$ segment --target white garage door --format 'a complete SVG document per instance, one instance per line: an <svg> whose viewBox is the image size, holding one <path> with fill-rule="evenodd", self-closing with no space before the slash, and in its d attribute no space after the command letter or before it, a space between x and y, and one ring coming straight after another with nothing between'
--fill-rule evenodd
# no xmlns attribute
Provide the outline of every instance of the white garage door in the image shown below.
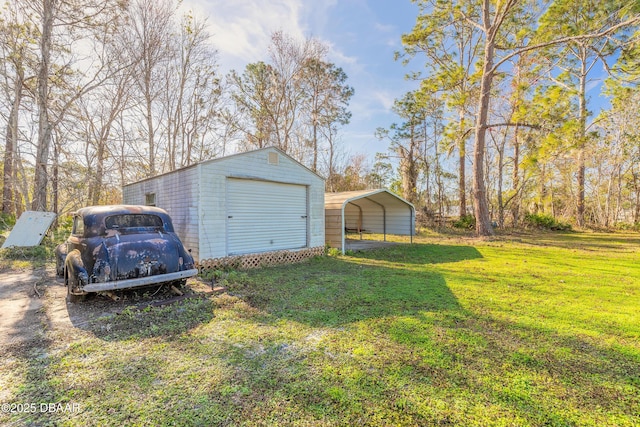
<svg viewBox="0 0 640 427"><path fill-rule="evenodd" d="M231 255L307 247L307 191L306 186L244 179L231 179L227 179L227 253Z"/></svg>

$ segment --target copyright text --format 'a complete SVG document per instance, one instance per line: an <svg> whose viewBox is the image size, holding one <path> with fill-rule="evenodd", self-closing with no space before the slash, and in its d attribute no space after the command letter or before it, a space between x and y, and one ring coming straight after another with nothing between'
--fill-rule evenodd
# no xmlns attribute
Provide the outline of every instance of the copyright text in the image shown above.
<svg viewBox="0 0 640 427"><path fill-rule="evenodd" d="M75 413L80 412L80 403L4 403L0 405L0 412L5 413Z"/></svg>

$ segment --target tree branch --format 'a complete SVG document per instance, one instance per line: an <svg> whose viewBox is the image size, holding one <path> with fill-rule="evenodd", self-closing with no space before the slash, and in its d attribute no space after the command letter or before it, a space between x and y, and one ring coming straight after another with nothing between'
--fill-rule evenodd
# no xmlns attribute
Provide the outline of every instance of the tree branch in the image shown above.
<svg viewBox="0 0 640 427"><path fill-rule="evenodd" d="M481 25L474 21L461 10L456 11L459 13L464 20L472 26L484 32L485 30L485 28Z"/></svg>
<svg viewBox="0 0 640 427"><path fill-rule="evenodd" d="M607 36L622 28L640 23L640 16L637 16L626 21L620 23L600 32L596 33L574 36L568 36L546 42L533 45L521 48L507 55L501 60L496 62L489 72L492 73L496 72L499 67L513 57L529 51L574 41L578 41L592 39Z"/></svg>
<svg viewBox="0 0 640 427"><path fill-rule="evenodd" d="M487 129L495 127L514 127L516 126L525 127L538 130L543 130L546 128L540 125L526 123L514 122L503 122L501 123L488 124L484 127Z"/></svg>

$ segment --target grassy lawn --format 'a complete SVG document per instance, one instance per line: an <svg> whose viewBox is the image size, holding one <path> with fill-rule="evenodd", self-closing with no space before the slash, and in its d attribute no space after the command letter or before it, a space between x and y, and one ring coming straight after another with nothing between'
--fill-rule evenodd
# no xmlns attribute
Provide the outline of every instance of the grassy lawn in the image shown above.
<svg viewBox="0 0 640 427"><path fill-rule="evenodd" d="M0 358L0 403L58 402L78 405L79 411L0 415L0 424L97 426L110 425L189 425L438 426L640 426L640 234L568 233L500 237L487 241L430 234L417 237L412 245L401 245L381 250L315 259L302 264L228 275L226 293L188 300L167 307L132 310L101 318L72 335L51 329L39 345L16 349Z"/></svg>

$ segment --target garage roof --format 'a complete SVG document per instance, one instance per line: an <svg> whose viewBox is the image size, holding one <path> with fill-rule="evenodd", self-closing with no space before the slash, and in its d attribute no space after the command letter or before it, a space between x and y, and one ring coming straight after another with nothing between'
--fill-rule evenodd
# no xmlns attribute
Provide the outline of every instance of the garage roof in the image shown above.
<svg viewBox="0 0 640 427"><path fill-rule="evenodd" d="M413 205L404 199L385 189L332 193L325 193L325 212L326 236L327 244L345 250L345 230L349 225L349 216L353 217L354 213L359 216L358 227L372 233L384 234L386 241L386 234L408 235L413 237L415 226L415 209Z"/></svg>

